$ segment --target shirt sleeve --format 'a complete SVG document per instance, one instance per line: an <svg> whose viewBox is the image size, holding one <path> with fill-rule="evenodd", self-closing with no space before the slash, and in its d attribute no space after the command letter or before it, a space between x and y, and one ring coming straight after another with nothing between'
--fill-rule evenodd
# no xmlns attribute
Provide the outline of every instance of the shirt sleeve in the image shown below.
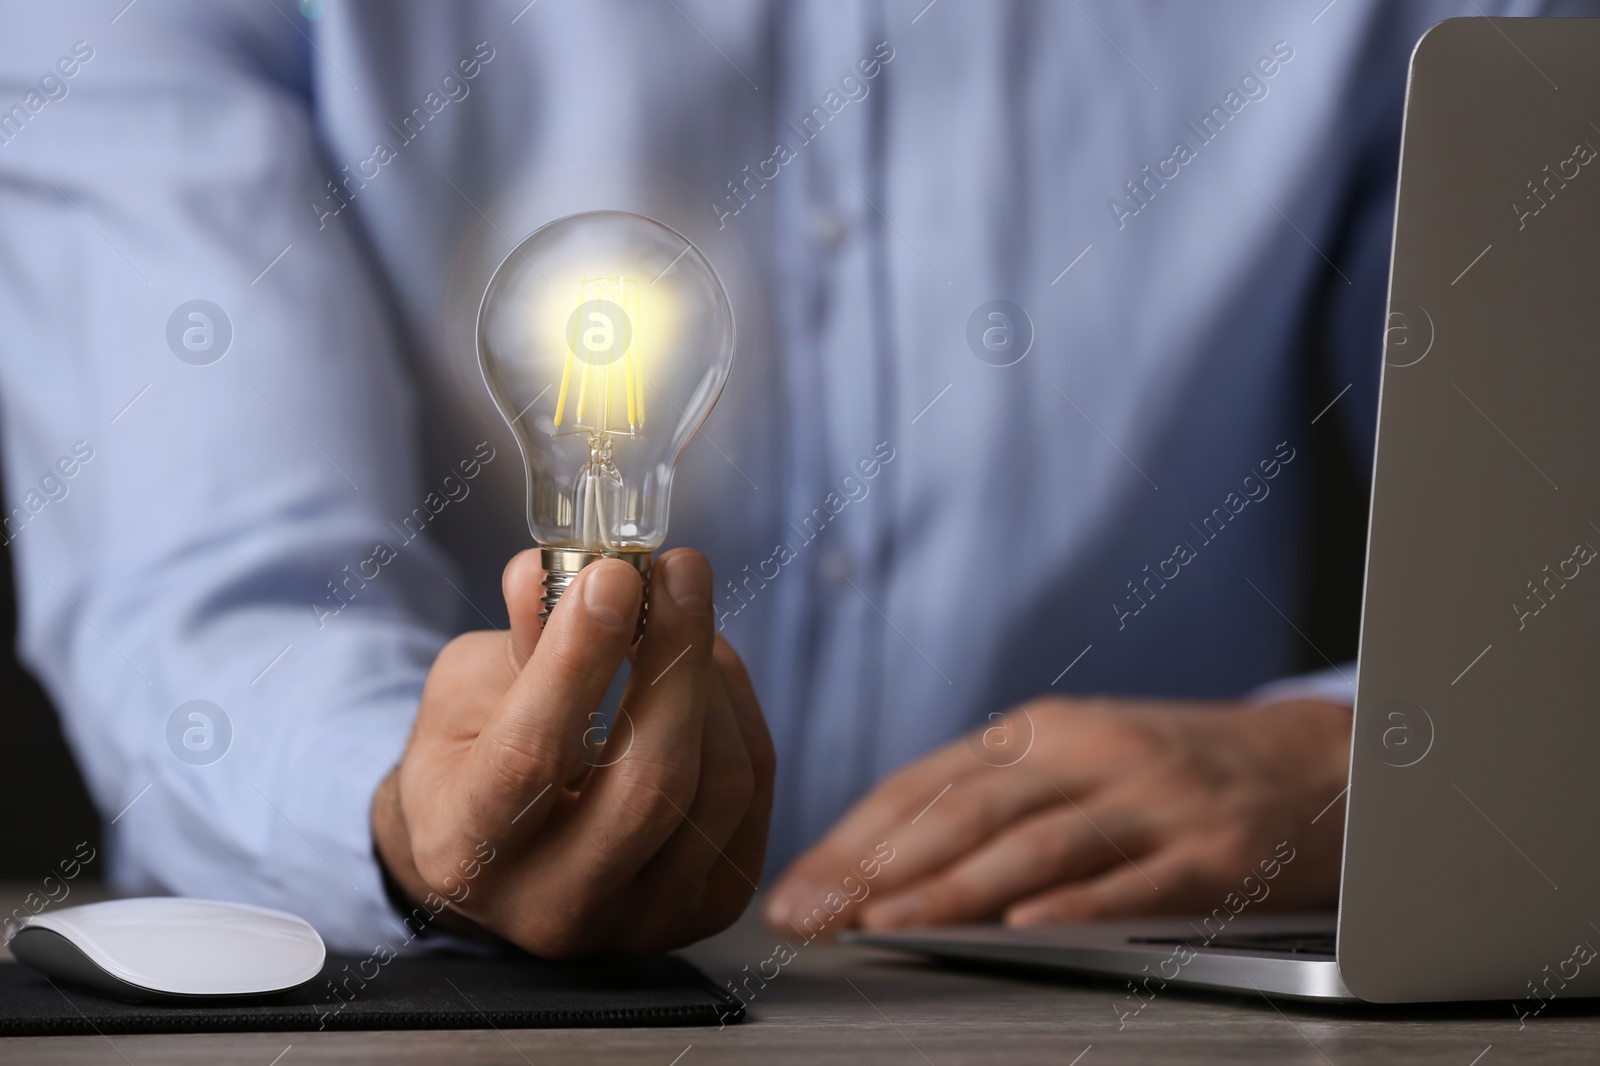
<svg viewBox="0 0 1600 1066"><path fill-rule="evenodd" d="M1320 671L1279 679L1256 688L1245 697L1249 703L1266 704L1302 700L1322 700L1353 708L1355 698L1358 663L1354 660Z"/></svg>
<svg viewBox="0 0 1600 1066"><path fill-rule="evenodd" d="M422 503L415 426L419 414L380 288L353 225L319 227L313 209L329 177L313 132L310 45L273 5L142 5L121 11L121 2L93 7L43 5L12 9L0 41L1 106L0 177L0 425L7 507L3 533L18 568L19 652L53 697L107 827L112 879L120 890L239 900L288 910L310 920L334 949L367 950L399 933L373 858L368 811L375 787L400 756L430 662L464 613L441 553L402 523Z"/></svg>

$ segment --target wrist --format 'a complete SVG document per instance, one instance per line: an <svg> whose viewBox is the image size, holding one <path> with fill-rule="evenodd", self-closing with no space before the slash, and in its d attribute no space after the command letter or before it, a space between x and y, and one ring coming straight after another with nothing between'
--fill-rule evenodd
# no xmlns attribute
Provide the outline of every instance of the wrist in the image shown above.
<svg viewBox="0 0 1600 1066"><path fill-rule="evenodd" d="M1302 767L1302 771L1342 779L1347 775L1354 709L1343 704L1323 699L1290 699L1271 703L1247 705L1238 712L1246 726L1243 736L1260 744L1262 755L1277 760L1286 758L1286 764Z"/></svg>
<svg viewBox="0 0 1600 1066"><path fill-rule="evenodd" d="M433 927L473 940L498 939L458 912L450 901L431 888L416 868L409 829L405 816L399 784L399 767L395 767L381 782L374 795L371 814L373 851L390 905L402 918L408 929L420 937Z"/></svg>
<svg viewBox="0 0 1600 1066"><path fill-rule="evenodd" d="M400 800L398 766L383 778L374 794L371 815L373 848L391 903L398 910L409 911L430 891L416 870L411 849L409 834Z"/></svg>

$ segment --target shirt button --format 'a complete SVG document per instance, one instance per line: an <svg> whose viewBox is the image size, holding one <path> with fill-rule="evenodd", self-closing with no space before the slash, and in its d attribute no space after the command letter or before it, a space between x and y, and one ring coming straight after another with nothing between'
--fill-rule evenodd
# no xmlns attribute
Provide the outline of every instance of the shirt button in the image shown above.
<svg viewBox="0 0 1600 1066"><path fill-rule="evenodd" d="M819 574L825 582L835 585L843 585L851 579L853 571L850 559L845 553L835 550L824 552L819 561Z"/></svg>
<svg viewBox="0 0 1600 1066"><path fill-rule="evenodd" d="M813 212L811 220L812 235L818 244L830 250L836 250L843 246L849 236L848 223L839 212L831 208L819 208Z"/></svg>

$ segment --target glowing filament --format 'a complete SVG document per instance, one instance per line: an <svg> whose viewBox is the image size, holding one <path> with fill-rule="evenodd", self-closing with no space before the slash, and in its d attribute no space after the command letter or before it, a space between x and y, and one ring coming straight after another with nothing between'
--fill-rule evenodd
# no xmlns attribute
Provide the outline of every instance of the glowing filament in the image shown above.
<svg viewBox="0 0 1600 1066"><path fill-rule="evenodd" d="M558 431L567 422L567 407L576 361L578 382L569 433L583 431L603 435L614 433L638 434L645 421L641 351L647 324L640 322L640 292L637 280L616 276L583 279L580 284L557 397L554 425ZM614 420L619 413L626 415L626 431ZM619 395L624 412L615 412Z"/></svg>

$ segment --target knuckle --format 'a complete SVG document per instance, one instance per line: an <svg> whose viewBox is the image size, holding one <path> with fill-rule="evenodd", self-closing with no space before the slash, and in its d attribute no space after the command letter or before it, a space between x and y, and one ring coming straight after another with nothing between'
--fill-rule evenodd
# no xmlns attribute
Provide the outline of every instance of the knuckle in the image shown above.
<svg viewBox="0 0 1600 1066"><path fill-rule="evenodd" d="M491 649L502 638L502 632L493 630L475 630L460 634L450 640L440 652L440 657L453 661L460 659L474 660L482 656L486 649Z"/></svg>
<svg viewBox="0 0 1600 1066"><path fill-rule="evenodd" d="M1099 723L1104 736L1111 745L1125 753L1125 757L1143 762L1153 760L1169 763L1174 750L1163 733L1148 722L1125 717L1108 717Z"/></svg>
<svg viewBox="0 0 1600 1066"><path fill-rule="evenodd" d="M488 741L487 761L490 787L499 794L513 797L529 794L560 778L564 761L556 741L546 735L525 731L497 734Z"/></svg>
<svg viewBox="0 0 1600 1066"><path fill-rule="evenodd" d="M489 631L478 631L461 634L452 639L440 650L428 675L422 703L424 707L435 706L443 694L459 686L460 679L471 676L480 670L492 645L501 639L501 634Z"/></svg>
<svg viewBox="0 0 1600 1066"><path fill-rule="evenodd" d="M927 803L928 797L923 795L924 790L919 781L910 773L902 771L889 777L870 794L867 802L876 802L905 817L913 816Z"/></svg>
<svg viewBox="0 0 1600 1066"><path fill-rule="evenodd" d="M438 663L447 666L457 665L460 661L471 657L477 643L477 634L469 632L457 636L450 640L440 651L436 659Z"/></svg>
<svg viewBox="0 0 1600 1066"><path fill-rule="evenodd" d="M675 823L683 817L695 794L695 782L681 767L643 758L630 758L617 765L613 781L615 803L629 826L635 829L652 829Z"/></svg>
<svg viewBox="0 0 1600 1066"><path fill-rule="evenodd" d="M1011 820L1012 802L1006 795L987 789L970 789L962 804L951 804L943 817L958 819L960 823L991 829L1001 827ZM932 817L943 804L937 804L929 811L927 817Z"/></svg>

